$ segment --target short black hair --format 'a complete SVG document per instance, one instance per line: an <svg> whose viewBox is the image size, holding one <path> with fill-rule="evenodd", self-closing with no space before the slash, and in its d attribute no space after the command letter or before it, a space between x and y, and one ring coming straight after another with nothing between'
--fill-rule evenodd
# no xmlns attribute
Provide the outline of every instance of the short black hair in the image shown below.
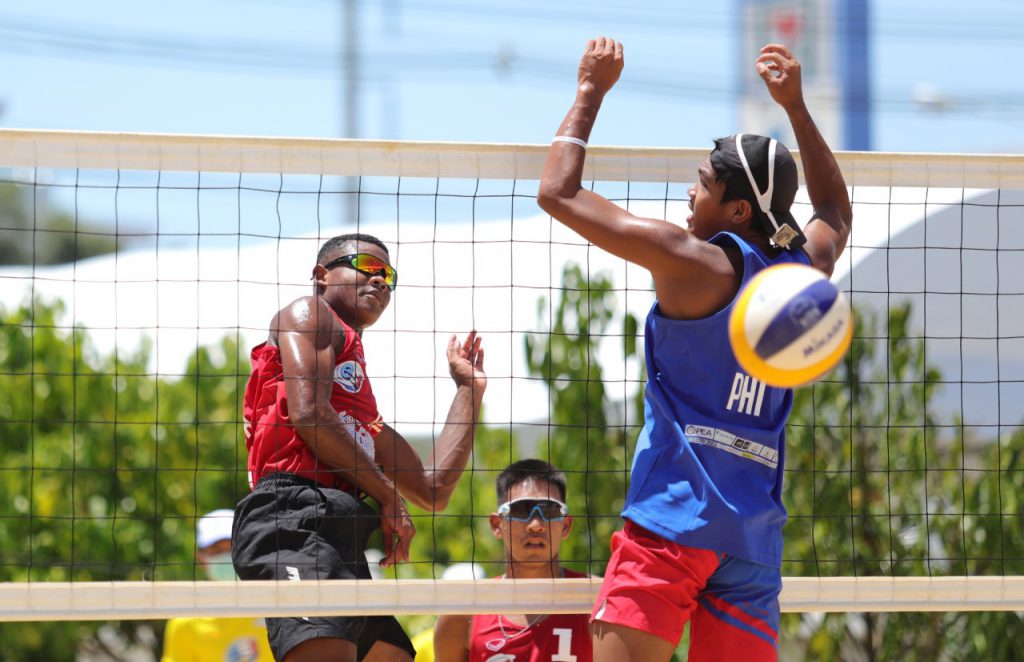
<svg viewBox="0 0 1024 662"><path fill-rule="evenodd" d="M544 481L558 488L561 501L566 502L566 478L563 472L549 463L539 459L525 459L513 463L504 469L498 476L496 480L496 494L498 503L503 503L507 501L512 487L530 479Z"/></svg>
<svg viewBox="0 0 1024 662"><path fill-rule="evenodd" d="M345 245L351 243L369 243L379 247L389 256L389 251L386 245L379 239L374 236L363 233L348 233L333 237L325 242L319 250L317 258L317 264L324 264L333 253L341 250Z"/></svg>

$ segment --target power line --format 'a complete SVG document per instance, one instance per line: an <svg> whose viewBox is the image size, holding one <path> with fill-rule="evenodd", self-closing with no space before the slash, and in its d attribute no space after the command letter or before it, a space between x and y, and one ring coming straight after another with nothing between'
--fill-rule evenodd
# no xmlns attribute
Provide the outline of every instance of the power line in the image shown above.
<svg viewBox="0 0 1024 662"><path fill-rule="evenodd" d="M400 14L455 15L461 25L474 17L487 17L526 24L532 28L549 21L575 25L596 23L615 27L626 26L641 27L648 31L703 32L709 23L726 22L731 26L734 12L729 10L707 12L684 5L685 9L667 7L652 11L631 4L621 12L598 7L591 3L582 3L577 10L566 7L565 3L526 3L520 0L513 4L487 5L480 2L469 3L432 1L428 4L404 3L399 12L389 9L382 9L376 0L358 0L358 4L386 16ZM945 37L956 38L958 42L1003 40L1019 44L1019 21L1008 18L997 23L974 20L974 16L951 16L947 19L938 20L933 11L932 15L916 15L912 21L871 21L867 28L874 37L892 37L916 41ZM830 17L813 13L809 18L805 16L806 24L819 29L837 29ZM335 0L306 0L307 4L331 5ZM274 4L293 5L282 0L263 0ZM863 27L847 23L838 29ZM1024 13L1019 13L1019 18L1024 18ZM732 6L723 2L722 7Z"/></svg>
<svg viewBox="0 0 1024 662"><path fill-rule="evenodd" d="M310 45L272 44L233 39L210 41L150 34L144 35L93 31L54 23L40 24L0 16L0 50L23 56L32 49L90 57L104 61L145 59L174 66L193 66L254 69L264 72L285 72L309 75L337 75L340 51ZM370 51L361 52L361 72L359 82L375 82L374 72L384 70L391 76L397 71L473 71L484 74L528 77L541 81L565 84L573 80L573 68L565 62L512 53L469 51L430 52ZM616 86L622 91L665 98L678 98L699 101L729 101L735 97L735 89L729 80L699 83L700 75L692 72L647 72L633 72ZM997 94L988 91L974 93L970 99L956 98L945 112L982 113L1019 113L1024 107L1024 95L1018 92ZM896 95L874 95L875 110L919 110L919 103L911 96L900 93Z"/></svg>

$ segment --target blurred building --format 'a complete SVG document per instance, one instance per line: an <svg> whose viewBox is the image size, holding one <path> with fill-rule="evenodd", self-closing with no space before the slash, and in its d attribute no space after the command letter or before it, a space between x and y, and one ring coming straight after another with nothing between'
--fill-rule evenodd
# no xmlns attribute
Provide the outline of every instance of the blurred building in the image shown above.
<svg viewBox="0 0 1024 662"><path fill-rule="evenodd" d="M737 15L740 49L736 79L739 90L740 126L746 131L774 137L795 148L795 140L785 114L765 93L761 82L752 72L752 65L764 43L782 43L790 47L801 61L806 98L821 133L834 149L866 151L871 149L870 95L870 59L867 0L740 0Z"/></svg>

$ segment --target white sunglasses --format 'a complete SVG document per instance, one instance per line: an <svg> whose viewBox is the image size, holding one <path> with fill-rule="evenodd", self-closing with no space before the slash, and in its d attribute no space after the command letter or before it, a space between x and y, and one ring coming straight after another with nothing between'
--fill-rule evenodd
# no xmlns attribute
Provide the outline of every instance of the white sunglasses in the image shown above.
<svg viewBox="0 0 1024 662"><path fill-rule="evenodd" d="M511 500L500 505L497 511L500 516L519 522L528 522L539 516L544 522L559 521L564 519L568 513L566 504L556 499L544 498L531 498L527 497Z"/></svg>

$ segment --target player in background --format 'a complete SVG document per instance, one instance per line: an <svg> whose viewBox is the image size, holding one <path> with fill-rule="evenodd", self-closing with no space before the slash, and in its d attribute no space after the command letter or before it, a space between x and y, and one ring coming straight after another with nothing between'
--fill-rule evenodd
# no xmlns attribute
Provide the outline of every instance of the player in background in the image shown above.
<svg viewBox="0 0 1024 662"><path fill-rule="evenodd" d="M583 577L587 575L561 567L559 556L560 544L571 532L572 520L566 505L566 480L563 473L548 463L537 459L529 459L510 464L496 478L497 510L489 516L492 535L503 541L505 568L502 578L540 578ZM435 659L444 662L548 662L552 660L591 662L591 639L588 618L585 614L548 615L544 614L493 615L441 615L435 626L434 643Z"/></svg>
<svg viewBox="0 0 1024 662"><path fill-rule="evenodd" d="M645 391L645 421L634 455L623 530L613 535L612 554L592 617L595 660L612 662L669 660L687 622L692 620L689 660L777 660L782 527L787 514L781 501L785 422L792 406L792 391L768 386L742 372L729 346L727 328L730 309L740 287L762 268L784 262L808 263L830 275L850 233L852 212L843 176L803 101L799 62L784 45L765 45L753 66L772 97L786 112L797 139L813 215L802 230L789 211L798 188L797 167L786 147L767 137L741 134L722 139L697 170L686 227L665 220L640 218L581 186L586 145L604 97L617 82L623 67L623 45L604 37L589 41L579 65L577 95L551 146L538 193L538 203L548 213L598 247L650 270L657 295L644 327L648 381Z"/></svg>
<svg viewBox="0 0 1024 662"><path fill-rule="evenodd" d="M476 563L458 562L446 567L440 576L440 581L463 580L478 580L486 578L486 572L481 564ZM434 626L429 626L411 638L416 651L415 662L435 662L434 645Z"/></svg>
<svg viewBox="0 0 1024 662"><path fill-rule="evenodd" d="M242 662L270 662L273 658L269 646L264 618L243 618L183 617L169 620L164 635L164 645L161 662L220 662L227 660ZM219 509L206 514L196 524L196 561L209 579L219 581L234 581L236 577L231 560L231 538L233 510Z"/></svg>

